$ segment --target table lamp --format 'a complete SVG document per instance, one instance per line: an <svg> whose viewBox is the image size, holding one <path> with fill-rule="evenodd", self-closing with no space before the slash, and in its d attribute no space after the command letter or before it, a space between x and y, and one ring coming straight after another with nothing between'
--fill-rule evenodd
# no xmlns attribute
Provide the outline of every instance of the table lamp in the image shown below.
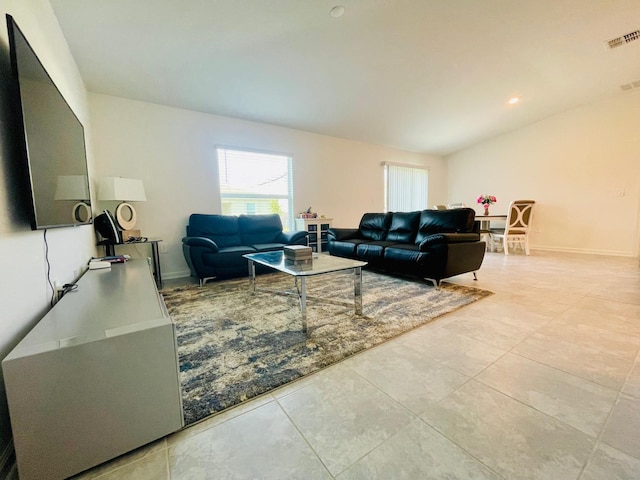
<svg viewBox="0 0 640 480"><path fill-rule="evenodd" d="M146 201L146 197L142 180L124 178L120 177L103 177L99 181L98 199L102 201L118 201L122 202L116 208L115 215L118 225L123 231L122 237L123 241L133 237L140 237L140 230L134 230L137 219L137 215L135 209L129 202L142 201Z"/></svg>
<svg viewBox="0 0 640 480"><path fill-rule="evenodd" d="M86 175L61 175L57 176L56 189L54 196L54 200L61 201L68 201L70 200L78 202L72 207L72 217L73 223L84 224L90 223L92 219L92 213L90 205L85 202L90 202L90 198L88 180Z"/></svg>

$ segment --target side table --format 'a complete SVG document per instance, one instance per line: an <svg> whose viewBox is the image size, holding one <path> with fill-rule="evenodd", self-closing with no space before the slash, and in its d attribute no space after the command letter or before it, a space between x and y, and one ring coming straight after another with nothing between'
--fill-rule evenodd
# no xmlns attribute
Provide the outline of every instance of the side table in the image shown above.
<svg viewBox="0 0 640 480"><path fill-rule="evenodd" d="M160 261L158 243L162 241L162 239L148 239L145 241L129 241L122 243L115 243L109 240L104 240L97 243L105 247L105 256L111 256L116 255L115 251L117 246L128 245L149 244L151 247L152 257L153 275L158 289L162 289L162 282Z"/></svg>

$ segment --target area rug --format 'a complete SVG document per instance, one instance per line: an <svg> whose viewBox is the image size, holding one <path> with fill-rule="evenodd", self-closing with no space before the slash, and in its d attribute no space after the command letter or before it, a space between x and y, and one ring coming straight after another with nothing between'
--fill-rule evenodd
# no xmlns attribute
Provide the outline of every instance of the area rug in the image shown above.
<svg viewBox="0 0 640 480"><path fill-rule="evenodd" d="M293 277L280 273L257 276L258 293L250 295L247 278L207 283L203 288L195 285L162 290L166 305L176 325L185 424L192 424L210 415L235 405L392 338L491 294L487 291L445 283L438 289L423 281L363 271L363 316L355 315L353 304L353 275L343 272L307 277L307 334L302 332L297 296L280 295L259 290L263 288L284 292L293 288Z"/></svg>

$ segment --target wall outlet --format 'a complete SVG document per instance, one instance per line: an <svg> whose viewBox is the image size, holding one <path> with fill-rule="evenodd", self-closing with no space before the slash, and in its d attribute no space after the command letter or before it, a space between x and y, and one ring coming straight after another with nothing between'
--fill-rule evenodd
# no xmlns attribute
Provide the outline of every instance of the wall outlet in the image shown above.
<svg viewBox="0 0 640 480"><path fill-rule="evenodd" d="M54 294L53 295L54 303L56 303L62 298L63 294L63 289L62 285L57 282L54 282L53 285Z"/></svg>
<svg viewBox="0 0 640 480"><path fill-rule="evenodd" d="M163 243L159 243L159 253L167 253L168 249L168 247L167 245Z"/></svg>

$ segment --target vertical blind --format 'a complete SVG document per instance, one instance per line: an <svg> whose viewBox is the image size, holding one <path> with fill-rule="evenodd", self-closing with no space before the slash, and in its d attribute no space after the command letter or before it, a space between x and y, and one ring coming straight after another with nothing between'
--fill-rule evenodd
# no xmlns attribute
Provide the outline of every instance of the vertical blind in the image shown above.
<svg viewBox="0 0 640 480"><path fill-rule="evenodd" d="M281 217L285 230L290 230L293 223L293 197L292 158L286 155L225 148L216 148L217 153L222 213L229 215L278 213Z"/></svg>
<svg viewBox="0 0 640 480"><path fill-rule="evenodd" d="M427 208L428 196L428 170L424 168L385 164L386 211L409 211L422 210Z"/></svg>

